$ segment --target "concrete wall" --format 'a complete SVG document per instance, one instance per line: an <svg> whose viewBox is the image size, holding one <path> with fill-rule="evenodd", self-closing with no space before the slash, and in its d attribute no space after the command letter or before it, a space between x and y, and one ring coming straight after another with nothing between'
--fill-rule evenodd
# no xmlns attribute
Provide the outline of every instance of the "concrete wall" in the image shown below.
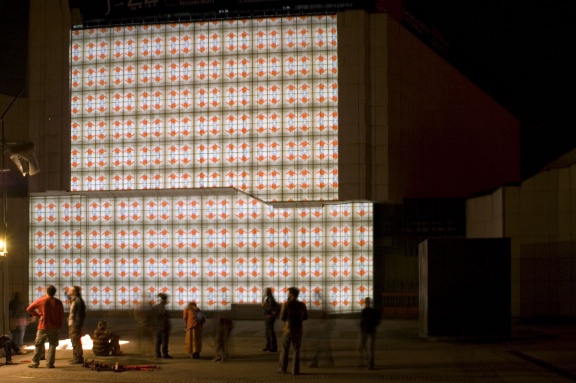
<svg viewBox="0 0 576 383"><path fill-rule="evenodd" d="M30 0L30 11L28 87L29 103L29 138L36 144L38 161L41 167L41 172L30 180L30 192L42 192L48 190L69 190L70 178L70 106L69 83L69 46L71 22L68 1L64 0Z"/></svg>
<svg viewBox="0 0 576 383"><path fill-rule="evenodd" d="M472 238L509 237L511 241L512 253L512 302L513 316L528 319L536 318L545 319L572 318L576 316L576 165L544 171L524 181L518 186L510 186L499 189L492 194L470 199L467 204L467 237Z"/></svg>
<svg viewBox="0 0 576 383"><path fill-rule="evenodd" d="M386 14L367 14L362 11L349 11L339 15L339 91L340 142L339 169L340 199L366 199L401 203L404 198L463 197L482 190L486 190L519 180L519 122L509 113L439 56Z"/></svg>
<svg viewBox="0 0 576 383"><path fill-rule="evenodd" d="M21 179L11 174L12 184L8 181L9 193L7 220L8 254L6 261L6 280L9 286L8 299L17 291L23 292L22 298L27 299L29 266L28 260L29 250L29 202L26 193L50 190L69 190L70 174L70 118L69 75L68 71L70 20L69 8L67 0L30 0L30 22L28 51L28 87L7 114L5 119L6 139L28 139L35 144L35 151L41 171L38 175ZM1 95L0 100L0 108L3 112L14 97ZM1 323L0 328L4 328L5 324Z"/></svg>

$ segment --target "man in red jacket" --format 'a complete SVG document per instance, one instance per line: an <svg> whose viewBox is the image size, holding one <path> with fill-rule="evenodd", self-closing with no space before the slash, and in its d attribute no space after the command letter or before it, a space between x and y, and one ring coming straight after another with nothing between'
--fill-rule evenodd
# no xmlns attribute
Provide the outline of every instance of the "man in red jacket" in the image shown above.
<svg viewBox="0 0 576 383"><path fill-rule="evenodd" d="M34 301L26 310L32 317L40 317L35 341L35 350L32 362L28 367L33 368L38 368L40 359L44 353L44 344L48 339L49 347L46 357L48 368L54 368L55 356L56 348L59 343L59 332L64 320L64 312L63 303L58 299L54 297L57 289L51 285L47 287L46 296L40 298Z"/></svg>

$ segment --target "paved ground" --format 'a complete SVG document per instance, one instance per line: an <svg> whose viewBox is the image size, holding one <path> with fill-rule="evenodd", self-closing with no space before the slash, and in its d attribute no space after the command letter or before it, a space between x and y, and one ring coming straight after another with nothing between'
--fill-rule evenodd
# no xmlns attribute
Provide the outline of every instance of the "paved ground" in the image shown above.
<svg viewBox="0 0 576 383"><path fill-rule="evenodd" d="M207 321L204 333L204 348L200 360L191 360L183 352L184 331L175 327L171 339L170 350L175 359L169 360L152 358L150 344L136 342L133 322L126 319L108 319L111 326L123 335L123 339L131 341L123 348L127 355L120 357L95 358L91 351L85 351L85 357L109 364L142 365L153 364L160 368L152 371L100 372L77 365L69 365L71 350L57 350L56 369L47 369L43 361L37 370L26 367L32 354L14 356L13 360L19 365L0 367L0 383L26 382L29 378L39 382L130 382L145 383L152 382L173 383L190 382L213 383L307 381L320 383L327 382L484 382L492 383L576 382L576 326L514 326L512 339L497 342L465 341L454 339L424 339L418 337L418 322L411 320L383 321L379 328L375 370L358 369L356 357L357 320L348 319L333 319L330 339L321 342L322 350L331 352L336 366L330 367L320 362L320 368L308 367L315 351L317 342L325 325L318 320L309 320L306 324L301 375L296 376L277 374L278 354L261 352L264 342L264 321L236 321L231 346L233 358L229 363L216 363L211 361L214 355L212 320ZM280 336L280 323L276 331ZM31 341L32 333L25 340ZM91 331L93 323L87 326Z"/></svg>

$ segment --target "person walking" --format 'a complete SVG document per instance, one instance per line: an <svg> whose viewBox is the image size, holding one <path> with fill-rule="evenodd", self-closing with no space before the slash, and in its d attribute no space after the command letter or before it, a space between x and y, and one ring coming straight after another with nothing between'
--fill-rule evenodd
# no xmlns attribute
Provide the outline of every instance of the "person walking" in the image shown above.
<svg viewBox="0 0 576 383"><path fill-rule="evenodd" d="M171 326L168 310L167 312L166 307L168 303L168 297L165 293L160 293L156 296L161 300L153 306L153 325L155 337L154 341L155 353L156 358L172 359L173 357L169 355L168 349Z"/></svg>
<svg viewBox="0 0 576 383"><path fill-rule="evenodd" d="M321 327L317 335L312 361L309 365L310 368L318 368L320 364L324 364L327 367L334 367L335 363L332 353L331 339L334 325L334 320L330 318L325 308L322 312L322 316L320 324Z"/></svg>
<svg viewBox="0 0 576 383"><path fill-rule="evenodd" d="M278 372L285 374L287 371L290 346L293 346L293 365L292 374L297 376L300 372L300 351L303 334L303 321L308 319L307 307L304 303L298 300L300 289L291 286L288 290L288 299L282 306L280 315L280 319L284 322L284 326L282 350L279 359L279 367Z"/></svg>
<svg viewBox="0 0 576 383"><path fill-rule="evenodd" d="M372 301L371 298L365 298L365 308L361 311L360 328L360 336L358 344L358 363L359 367L365 367L370 370L374 369L374 345L376 333L376 328L380 321L380 312L372 307L371 306Z"/></svg>
<svg viewBox="0 0 576 383"><path fill-rule="evenodd" d="M232 319L230 317L221 315L217 321L217 325L215 339L216 351L215 356L213 360L215 362L226 362L230 361L229 345L230 335L232 330L234 326Z"/></svg>
<svg viewBox="0 0 576 383"><path fill-rule="evenodd" d="M184 310L183 314L184 324L185 322L186 336L185 341L186 351L190 356L191 359L199 359L202 348L202 341L203 325L206 320L202 312L197 306L196 302L190 302Z"/></svg>
<svg viewBox="0 0 576 383"><path fill-rule="evenodd" d="M12 341L18 348L22 348L24 342L24 338L27 326L30 322L28 313L26 311L27 304L20 298L20 293L15 291L13 300L9 302L10 328L12 335Z"/></svg>
<svg viewBox="0 0 576 383"><path fill-rule="evenodd" d="M266 288L265 293L263 300L262 305L264 309L265 323L266 345L262 351L267 352L277 352L277 341L275 332L274 327L276 319L279 314L279 306L272 292L272 288Z"/></svg>
<svg viewBox="0 0 576 383"><path fill-rule="evenodd" d="M70 310L68 318L68 325L69 335L71 342L73 354L73 359L69 362L72 364L84 364L82 343L81 340L82 334L82 330L86 315L86 306L84 301L81 296L81 288L78 286L74 286L68 290L68 297L70 301Z"/></svg>
<svg viewBox="0 0 576 383"><path fill-rule="evenodd" d="M45 296L37 299L25 309L33 317L40 317L39 321L34 345L35 347L34 355L32 358L32 363L27 367L34 368L38 368L40 360L44 354L44 345L47 339L49 343L49 348L46 357L46 366L49 368L54 368L56 348L59 342L59 332L64 320L64 310L62 301L55 297L56 289L53 285L47 287Z"/></svg>

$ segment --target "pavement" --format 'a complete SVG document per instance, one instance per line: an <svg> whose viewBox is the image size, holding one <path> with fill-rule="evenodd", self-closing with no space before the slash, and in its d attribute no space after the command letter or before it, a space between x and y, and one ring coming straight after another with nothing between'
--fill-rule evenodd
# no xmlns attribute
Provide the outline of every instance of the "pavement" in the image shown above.
<svg viewBox="0 0 576 383"><path fill-rule="evenodd" d="M33 353L13 356L14 365L0 365L0 383L18 383L33 379L38 382L66 382L70 383L91 382L181 383L186 382L217 383L256 382L279 382L290 381L323 383L356 382L509 382L513 383L556 382L576 382L576 326L514 325L511 338L504 340L422 338L418 336L418 320L383 320L378 329L375 370L358 367L356 348L358 332L358 319L332 319L327 323L315 318L306 321L302 352L301 375L277 374L279 353L262 352L265 336L264 321L236 320L230 345L232 360L226 363L213 362L214 352L214 321L209 319L205 325L203 348L200 359L191 359L184 352L184 330L177 328L178 319L173 319L174 326L170 340L170 353L175 359L154 359L150 340L138 341L134 321L128 318L107 318L110 329L130 342L123 346L124 355L117 357L95 357L90 349L84 351L85 358L106 365L153 367L148 370L125 371L121 372L103 371L67 363L73 357L70 349L57 349L55 368L47 369L44 360L36 370L27 367ZM318 368L308 367L316 351L321 351ZM98 318L88 322L84 328L92 332ZM27 333L25 340L29 345L33 342L34 333ZM334 362L333 367L323 358L330 354ZM281 324L277 321L276 328L279 340L281 335ZM63 328L62 337L67 337Z"/></svg>

